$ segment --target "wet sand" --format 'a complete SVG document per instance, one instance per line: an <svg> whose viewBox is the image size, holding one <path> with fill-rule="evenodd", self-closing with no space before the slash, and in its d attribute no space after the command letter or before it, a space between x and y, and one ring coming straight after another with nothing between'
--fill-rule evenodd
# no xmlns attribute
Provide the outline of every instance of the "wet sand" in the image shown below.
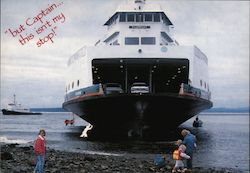
<svg viewBox="0 0 250 173"><path fill-rule="evenodd" d="M57 151L53 149L47 149L46 157L45 170L46 173L99 173L108 172L123 173L127 172L132 173L146 173L159 172L170 173L174 164L170 154L166 155L166 166L160 169L155 166L151 158L146 158L136 157L136 155L114 156L98 155L79 153L75 153L64 151ZM34 152L32 146L21 146L17 144L11 144L7 145L1 145L1 165L0 173L31 173L35 166L35 157ZM234 172L245 173L250 171L242 171L224 168L204 168L196 167L192 170L186 171L192 173L236 173Z"/></svg>

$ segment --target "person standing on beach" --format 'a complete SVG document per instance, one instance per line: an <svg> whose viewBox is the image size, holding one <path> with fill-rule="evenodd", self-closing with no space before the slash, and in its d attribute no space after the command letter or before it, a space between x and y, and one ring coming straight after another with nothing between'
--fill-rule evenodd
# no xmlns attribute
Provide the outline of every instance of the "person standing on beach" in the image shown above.
<svg viewBox="0 0 250 173"><path fill-rule="evenodd" d="M186 163L187 169L192 169L192 163L193 153L196 147L196 139L195 135L191 134L191 132L185 129L184 128L181 132L181 134L184 138L182 142L182 145L183 143L186 147L185 153L190 156L190 159L186 160Z"/></svg>
<svg viewBox="0 0 250 173"><path fill-rule="evenodd" d="M34 173L44 173L45 154L46 147L45 146L45 137L46 133L44 129L41 129L39 132L38 136L35 142L34 147L35 152L36 156L36 166L34 170Z"/></svg>

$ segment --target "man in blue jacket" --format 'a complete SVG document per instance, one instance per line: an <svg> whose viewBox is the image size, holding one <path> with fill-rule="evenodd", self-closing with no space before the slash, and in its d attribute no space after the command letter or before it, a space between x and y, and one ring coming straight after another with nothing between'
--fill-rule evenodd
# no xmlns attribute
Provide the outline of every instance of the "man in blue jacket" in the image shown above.
<svg viewBox="0 0 250 173"><path fill-rule="evenodd" d="M182 142L182 145L183 143L186 147L186 151L184 152L192 158L188 159L186 163L187 163L187 167L188 169L192 169L192 161L194 149L196 148L196 139L195 135L191 134L190 131L189 131L185 129L184 128L181 132L181 133L184 138Z"/></svg>

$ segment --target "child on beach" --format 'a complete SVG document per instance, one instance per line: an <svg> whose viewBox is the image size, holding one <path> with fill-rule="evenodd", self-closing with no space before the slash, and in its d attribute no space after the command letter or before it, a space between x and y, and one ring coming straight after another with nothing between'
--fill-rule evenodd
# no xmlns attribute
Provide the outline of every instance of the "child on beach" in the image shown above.
<svg viewBox="0 0 250 173"><path fill-rule="evenodd" d="M173 169L172 172L185 172L185 170L184 166L183 159L190 159L190 155L189 157L188 155L184 153L186 149L186 146L182 144L180 144L178 148L178 149L173 152L173 159L176 161Z"/></svg>
<svg viewBox="0 0 250 173"><path fill-rule="evenodd" d="M36 166L33 172L34 173L44 173L45 156L45 149L46 151L45 142L45 137L46 133L44 129L41 129L39 132L37 139L35 141L34 148L37 160L36 158Z"/></svg>

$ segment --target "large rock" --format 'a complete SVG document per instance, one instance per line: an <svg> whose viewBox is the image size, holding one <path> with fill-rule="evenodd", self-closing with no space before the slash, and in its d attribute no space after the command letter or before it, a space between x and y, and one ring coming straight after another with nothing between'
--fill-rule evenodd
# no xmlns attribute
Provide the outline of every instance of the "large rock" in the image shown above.
<svg viewBox="0 0 250 173"><path fill-rule="evenodd" d="M13 160L13 157L11 153L7 152L1 152L1 160Z"/></svg>
<svg viewBox="0 0 250 173"><path fill-rule="evenodd" d="M84 159L84 161L90 161L91 162L96 160L96 159L90 156L85 156Z"/></svg>

